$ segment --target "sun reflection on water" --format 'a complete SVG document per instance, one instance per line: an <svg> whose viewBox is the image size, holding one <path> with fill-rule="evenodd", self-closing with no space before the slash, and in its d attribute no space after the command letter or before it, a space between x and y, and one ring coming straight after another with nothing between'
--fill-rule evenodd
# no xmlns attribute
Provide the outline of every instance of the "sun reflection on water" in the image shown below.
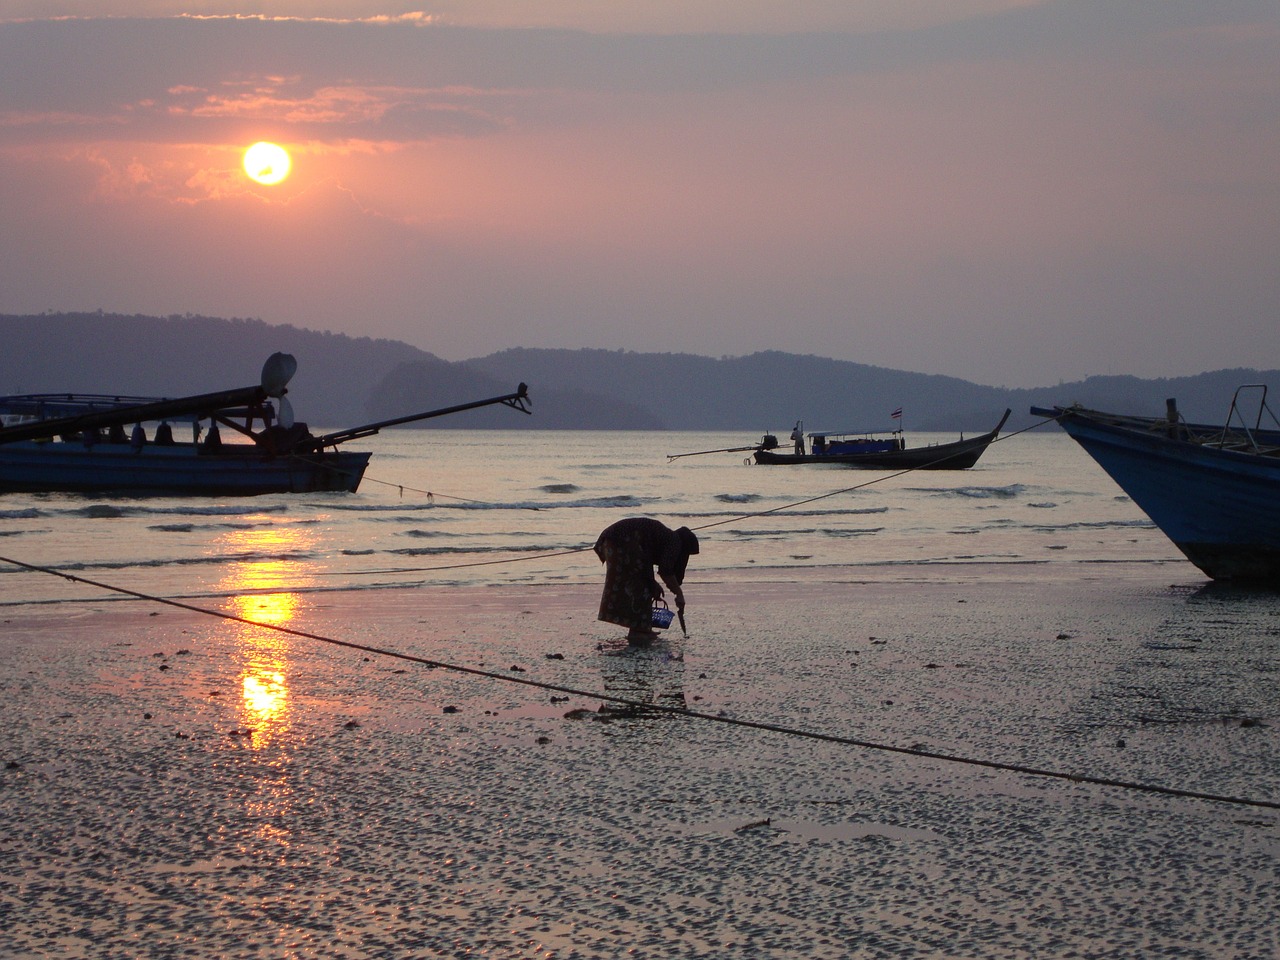
<svg viewBox="0 0 1280 960"><path fill-rule="evenodd" d="M246 714L265 720L270 720L281 716L286 709L288 692L284 675L278 672L264 673L247 673L242 676L243 695Z"/></svg>
<svg viewBox="0 0 1280 960"><path fill-rule="evenodd" d="M262 525L228 531L216 541L218 552L248 558L228 564L217 588L226 595L228 612L241 619L231 622L241 666L240 675L241 692L239 718L251 746L257 751L290 734L291 704L288 677L291 671L291 646L295 638L272 627L289 626L307 607L305 589L315 581L308 556L313 545L312 535L299 525L266 522Z"/></svg>
<svg viewBox="0 0 1280 960"><path fill-rule="evenodd" d="M309 527L263 515L251 517L247 527L224 532L213 548L229 558L216 589L226 596L226 612L240 619L227 621L238 664L239 691L235 743L250 749L255 772L249 792L244 799L246 816L253 827L248 849L256 851L293 845L292 821L298 798L293 749L301 735L290 681L296 656L294 645L304 642L275 628L293 625L305 613L309 604L307 588L315 583L314 535Z"/></svg>

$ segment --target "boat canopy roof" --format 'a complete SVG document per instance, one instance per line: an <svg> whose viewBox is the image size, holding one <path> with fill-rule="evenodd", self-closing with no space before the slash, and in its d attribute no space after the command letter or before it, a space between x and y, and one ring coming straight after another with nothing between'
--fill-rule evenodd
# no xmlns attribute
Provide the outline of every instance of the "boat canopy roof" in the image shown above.
<svg viewBox="0 0 1280 960"><path fill-rule="evenodd" d="M125 408L165 402L173 398L96 394L61 393L12 395L0 397L0 414L39 420L60 419ZM194 422L208 417L195 413L178 413L162 418L174 422ZM232 417L240 417L248 414L248 408L241 406L218 410L222 414Z"/></svg>
<svg viewBox="0 0 1280 960"><path fill-rule="evenodd" d="M808 433L809 438L826 437L872 437L878 435L896 435L902 433L901 428L885 428L883 429L852 429L812 431Z"/></svg>

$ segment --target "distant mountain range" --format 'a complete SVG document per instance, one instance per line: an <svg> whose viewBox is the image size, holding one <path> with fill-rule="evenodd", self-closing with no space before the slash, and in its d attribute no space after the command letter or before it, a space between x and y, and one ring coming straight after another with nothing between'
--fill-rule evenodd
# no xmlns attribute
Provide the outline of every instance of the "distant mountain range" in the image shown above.
<svg viewBox="0 0 1280 960"><path fill-rule="evenodd" d="M528 383L534 415L530 418L499 405L426 422L422 426L445 428L743 430L745 443L766 432L788 434L797 419L809 429L889 429L891 411L901 407L907 431L978 431L990 429L1007 406L1014 411L1007 430L1031 424L1030 406L1079 403L1103 409L1162 416L1166 397L1175 397L1188 420L1223 421L1234 389L1244 383L1280 383L1279 372L1235 368L1164 380L1111 375L1032 389L990 387L947 376L921 374L813 356L768 351L743 357L711 358L685 354L515 348L467 361L449 362L404 343L319 332L254 320L183 316L158 317L91 313L83 314L0 315L0 394L67 392L177 397L256 384L263 361L274 351L292 352L300 364L289 394L298 417L322 428L353 426L512 392L520 382Z"/></svg>

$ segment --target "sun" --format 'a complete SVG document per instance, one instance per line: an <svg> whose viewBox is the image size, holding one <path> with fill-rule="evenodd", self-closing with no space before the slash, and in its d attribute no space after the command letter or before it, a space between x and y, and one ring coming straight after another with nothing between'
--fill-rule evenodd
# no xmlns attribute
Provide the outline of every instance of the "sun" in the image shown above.
<svg viewBox="0 0 1280 960"><path fill-rule="evenodd" d="M288 152L278 144L263 141L254 144L246 149L243 159L243 166L246 173L253 180L264 185L278 184L288 176L291 168L291 162Z"/></svg>

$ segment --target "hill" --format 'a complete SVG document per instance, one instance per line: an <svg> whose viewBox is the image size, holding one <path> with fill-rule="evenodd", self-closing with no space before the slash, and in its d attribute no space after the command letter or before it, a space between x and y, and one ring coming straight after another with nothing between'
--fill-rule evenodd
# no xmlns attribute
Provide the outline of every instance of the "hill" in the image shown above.
<svg viewBox="0 0 1280 960"><path fill-rule="evenodd" d="M1162 416L1165 397L1175 397L1189 420L1223 421L1234 389L1242 383L1280 382L1278 372L1236 369L1165 379L1107 376L1033 389L992 388L953 377L906 372L846 361L777 352L718 358L669 353L513 348L463 362L452 363L404 343L313 331L255 320L183 316L157 317L89 313L0 316L0 394L35 392L83 392L173 396L221 390L255 383L264 358L278 350L295 354L300 364L289 393L299 418L324 428L352 426L512 392L520 381L529 384L534 416L527 417L498 406L425 422L424 427L453 428L733 430L753 436L766 432L787 434L797 419L809 429L888 429L892 409L904 408L903 425L910 431L976 431L989 429L1007 406L1014 411L1008 430L1031 424L1030 406L1078 403L1105 409Z"/></svg>
<svg viewBox="0 0 1280 960"><path fill-rule="evenodd" d="M71 392L175 397L256 384L264 360L275 351L291 352L299 361L298 371L288 388L298 419L323 428L354 426L513 392L524 377L496 375L447 361L404 343L305 330L287 325L269 325L257 319L225 319L188 315L162 318L85 312L81 314L0 315L0 394ZM608 396L590 395L575 387L557 389L544 382L531 390L534 418L499 407L470 411L419 425L442 428L542 428L656 429L662 426L650 412Z"/></svg>
<svg viewBox="0 0 1280 960"><path fill-rule="evenodd" d="M1280 372L1243 369L1223 370L1189 377L1145 380L1134 377L1107 376L1042 388L1014 390L980 385L953 377L908 372L820 357L771 352L717 359L681 354L641 354L626 351L511 349L467 362L470 367L501 378L519 375L529 381L604 393L651 411L669 429L741 430L787 434L796 420L803 420L807 429L888 429L892 410L903 408L903 425L910 431L984 431L995 425L1005 407L1014 410L1007 429L1016 429L1038 421L1028 413L1031 406L1079 403L1103 409L1163 416L1166 397L1177 397L1181 411L1191 420L1224 421L1234 389L1243 383L1280 382Z"/></svg>

